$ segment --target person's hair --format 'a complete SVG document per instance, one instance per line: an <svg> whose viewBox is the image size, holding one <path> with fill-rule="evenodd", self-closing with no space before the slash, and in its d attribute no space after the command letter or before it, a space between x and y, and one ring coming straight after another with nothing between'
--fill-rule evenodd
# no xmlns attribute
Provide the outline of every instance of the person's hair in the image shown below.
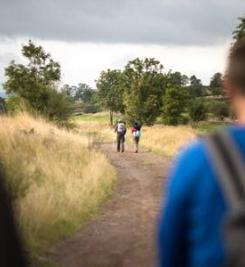
<svg viewBox="0 0 245 267"><path fill-rule="evenodd" d="M226 72L226 77L231 84L241 93L245 95L245 39L238 41L233 44L230 50L230 53L228 59L228 64Z"/></svg>

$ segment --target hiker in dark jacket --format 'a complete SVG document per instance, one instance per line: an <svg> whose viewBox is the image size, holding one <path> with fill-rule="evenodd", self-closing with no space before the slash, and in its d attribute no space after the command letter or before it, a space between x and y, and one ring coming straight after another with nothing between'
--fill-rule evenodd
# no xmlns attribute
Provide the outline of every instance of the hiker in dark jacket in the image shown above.
<svg viewBox="0 0 245 267"><path fill-rule="evenodd" d="M124 152L125 148L125 136L127 131L126 124L124 121L120 120L119 119L116 125L115 130L115 131L117 134L117 152Z"/></svg>
<svg viewBox="0 0 245 267"><path fill-rule="evenodd" d="M238 41L233 46L230 53L224 84L228 95L232 103L238 122L224 131L213 136L196 141L182 152L177 157L170 173L166 196L160 218L158 239L159 249L159 261L161 267L221 267L225 266L240 267L245 266L245 222L244 218L245 202L245 99L245 41Z"/></svg>

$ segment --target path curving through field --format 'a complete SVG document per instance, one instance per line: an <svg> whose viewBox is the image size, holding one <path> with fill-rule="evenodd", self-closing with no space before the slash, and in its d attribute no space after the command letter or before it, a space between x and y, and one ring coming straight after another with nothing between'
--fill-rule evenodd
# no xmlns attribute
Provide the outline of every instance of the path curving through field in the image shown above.
<svg viewBox="0 0 245 267"><path fill-rule="evenodd" d="M59 267L150 267L156 265L155 233L157 217L162 199L162 190L164 187L166 174L169 164L169 160L146 151L142 151L138 154L134 153L131 147L124 153L116 153L113 144L109 143L101 146L102 151L105 153L118 172L119 178L112 195L102 208L98 216L91 222L73 237L59 244L52 253L52 257Z"/></svg>

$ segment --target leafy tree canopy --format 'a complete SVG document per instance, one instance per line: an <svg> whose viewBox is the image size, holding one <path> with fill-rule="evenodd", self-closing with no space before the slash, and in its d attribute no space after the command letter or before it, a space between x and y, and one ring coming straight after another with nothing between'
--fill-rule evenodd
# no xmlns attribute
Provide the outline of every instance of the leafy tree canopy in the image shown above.
<svg viewBox="0 0 245 267"><path fill-rule="evenodd" d="M110 110L110 123L113 124L113 112L119 112L124 113L123 94L124 90L123 85L122 72L119 70L112 70L108 69L107 71L102 71L99 78L97 82L97 86L98 96L100 102L103 107Z"/></svg>
<svg viewBox="0 0 245 267"><path fill-rule="evenodd" d="M58 82L60 81L61 71L59 63L53 60L49 54L45 52L41 46L37 46L31 41L26 45L22 45L22 55L26 58L28 62L26 65L22 64L18 64L13 61L10 64L5 70L5 75L7 79L4 85L4 88L9 96L18 96L24 99L31 106L33 110L37 111L47 116L52 119L66 119L69 113L69 102L65 95L56 90Z"/></svg>
<svg viewBox="0 0 245 267"><path fill-rule="evenodd" d="M136 58L127 64L123 73L125 91L124 95L125 113L126 117L129 122L133 122L134 120L138 120L142 123L153 124L158 116L160 115L162 104L162 97L164 93L166 84L165 74L164 76L163 71L163 67L161 63L157 60L153 58L146 58L142 60Z"/></svg>
<svg viewBox="0 0 245 267"><path fill-rule="evenodd" d="M219 95L223 94L223 78L222 74L218 72L219 73L215 73L212 77L210 83L210 88L213 96L214 95Z"/></svg>
<svg viewBox="0 0 245 267"><path fill-rule="evenodd" d="M186 89L182 87L176 86L167 87L163 102L163 119L164 123L171 125L175 125L179 124L183 122L183 116L182 114L185 110L187 106L189 95Z"/></svg>
<svg viewBox="0 0 245 267"><path fill-rule="evenodd" d="M88 85L84 83L79 83L78 86L71 86L67 84L64 85L62 89L63 93L64 92L75 101L80 101L84 103L89 103L93 102L94 98L96 94L96 90L93 89Z"/></svg>
<svg viewBox="0 0 245 267"><path fill-rule="evenodd" d="M199 79L194 75L193 74L190 78L190 84L189 89L191 96L195 98L195 97L199 97L203 95L203 86L201 80Z"/></svg>

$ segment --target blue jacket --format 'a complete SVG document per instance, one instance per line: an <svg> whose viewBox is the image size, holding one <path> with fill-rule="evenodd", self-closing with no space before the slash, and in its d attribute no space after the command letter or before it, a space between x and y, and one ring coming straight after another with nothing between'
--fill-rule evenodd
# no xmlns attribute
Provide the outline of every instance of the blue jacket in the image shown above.
<svg viewBox="0 0 245 267"><path fill-rule="evenodd" d="M224 220L228 206L216 176L215 170L209 160L209 157L203 140L198 140L189 147L180 153L177 157L170 174L170 178L162 211L160 217L158 238L160 267L223 267L226 257L223 235L224 231L223 226ZM245 158L245 127L232 126L228 130L239 147Z"/></svg>

